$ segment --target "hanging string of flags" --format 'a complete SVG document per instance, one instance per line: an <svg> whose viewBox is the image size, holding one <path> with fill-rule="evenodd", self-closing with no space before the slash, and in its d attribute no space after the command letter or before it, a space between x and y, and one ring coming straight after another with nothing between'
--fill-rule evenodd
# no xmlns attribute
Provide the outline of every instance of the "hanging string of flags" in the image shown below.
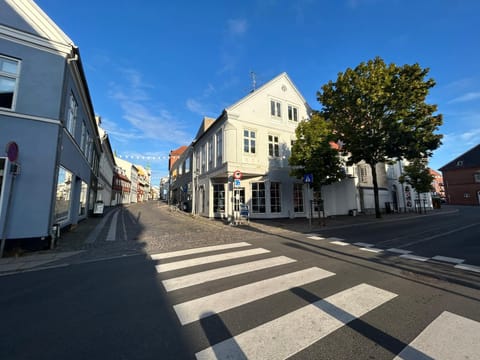
<svg viewBox="0 0 480 360"><path fill-rule="evenodd" d="M137 160L153 160L151 161L160 160L167 160L168 158L168 156L153 156L135 155L118 155L118 157L126 159Z"/></svg>

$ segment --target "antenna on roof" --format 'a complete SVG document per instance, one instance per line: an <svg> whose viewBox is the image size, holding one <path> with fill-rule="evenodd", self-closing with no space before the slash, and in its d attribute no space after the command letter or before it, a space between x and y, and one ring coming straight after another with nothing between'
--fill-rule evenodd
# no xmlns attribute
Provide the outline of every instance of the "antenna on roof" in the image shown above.
<svg viewBox="0 0 480 360"><path fill-rule="evenodd" d="M256 73L254 71L250 71L250 74L252 82L252 92L256 90Z"/></svg>

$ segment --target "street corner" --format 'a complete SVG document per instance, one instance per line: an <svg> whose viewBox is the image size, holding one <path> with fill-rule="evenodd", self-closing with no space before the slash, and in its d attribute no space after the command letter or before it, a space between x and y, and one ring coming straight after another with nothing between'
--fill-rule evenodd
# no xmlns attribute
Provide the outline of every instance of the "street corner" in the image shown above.
<svg viewBox="0 0 480 360"><path fill-rule="evenodd" d="M2 276L29 271L33 271L56 267L60 267L68 265L67 260L68 259L84 252L83 250L79 251L58 252L38 253L33 253L20 256L5 258L0 259L0 276Z"/></svg>

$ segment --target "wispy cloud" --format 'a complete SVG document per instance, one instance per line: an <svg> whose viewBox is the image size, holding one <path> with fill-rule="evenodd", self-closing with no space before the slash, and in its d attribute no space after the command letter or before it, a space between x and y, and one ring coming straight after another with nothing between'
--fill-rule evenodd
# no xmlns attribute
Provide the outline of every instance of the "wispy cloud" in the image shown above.
<svg viewBox="0 0 480 360"><path fill-rule="evenodd" d="M105 125L106 130L120 141L147 139L160 140L178 143L183 143L188 142L189 137L180 123L165 107L152 99L149 92L154 91L154 87L145 81L142 74L138 70L129 68L124 68L119 70L121 75L119 80L111 84L110 97L117 101L122 111L122 118L127 121L128 126L123 127L108 121Z"/></svg>
<svg viewBox="0 0 480 360"><path fill-rule="evenodd" d="M444 134L442 141L442 146L434 152L434 154L430 160L430 166L435 169L437 169L446 164L474 146L480 143L480 128L471 128L462 132L452 132Z"/></svg>
<svg viewBox="0 0 480 360"><path fill-rule="evenodd" d="M480 92L469 92L461 96L455 98L447 102L450 104L455 103L459 103L468 102L473 100L480 99Z"/></svg>
<svg viewBox="0 0 480 360"><path fill-rule="evenodd" d="M215 109L215 111L210 111L213 107L209 102L209 100L216 91L215 87L210 83L209 83L203 91L201 95L197 97L191 97L186 100L186 107L192 112L203 116L208 115L212 115L219 109Z"/></svg>
<svg viewBox="0 0 480 360"><path fill-rule="evenodd" d="M247 32L248 24L246 19L241 18L239 19L228 19L227 22L227 31L229 35L234 36L239 36L244 34Z"/></svg>
<svg viewBox="0 0 480 360"><path fill-rule="evenodd" d="M190 98L191 99L187 99L186 104L187 108L192 112L202 115L203 115L206 113L206 109L204 105L198 101L194 99Z"/></svg>
<svg viewBox="0 0 480 360"><path fill-rule="evenodd" d="M232 72L236 67L244 51L244 45L242 41L240 41L246 34L248 30L248 23L246 19L242 18L236 19L228 19L226 23L226 28L224 32L224 38L219 52L222 65L217 72L218 75L222 75L228 72Z"/></svg>

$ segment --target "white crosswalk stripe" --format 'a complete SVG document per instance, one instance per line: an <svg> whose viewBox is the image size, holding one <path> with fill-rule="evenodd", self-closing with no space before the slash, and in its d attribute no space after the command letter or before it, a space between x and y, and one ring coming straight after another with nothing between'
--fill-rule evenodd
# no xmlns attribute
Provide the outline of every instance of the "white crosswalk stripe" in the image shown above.
<svg viewBox="0 0 480 360"><path fill-rule="evenodd" d="M182 325L190 323L209 316L213 313L219 313L256 300L296 287L301 286L336 274L316 267L306 269L256 282L196 299L180 304L174 305L174 309Z"/></svg>
<svg viewBox="0 0 480 360"><path fill-rule="evenodd" d="M242 358L253 359L284 359L291 356L338 329L347 323L363 315L395 297L396 294L365 284L361 284L301 308L295 311L266 323L215 345L196 354L197 359L238 359Z"/></svg>
<svg viewBox="0 0 480 360"><path fill-rule="evenodd" d="M252 249L221 254L207 256L203 257L168 263L157 265L156 268L157 272L163 272L175 270L201 265L233 259L250 256L261 254L269 253L271 251L261 248Z"/></svg>
<svg viewBox="0 0 480 360"><path fill-rule="evenodd" d="M480 356L480 322L475 321L449 312L445 311L431 323L403 350L393 360L426 359L478 359Z"/></svg>
<svg viewBox="0 0 480 360"><path fill-rule="evenodd" d="M235 243L219 245L210 246L190 249L176 251L163 253L154 254L150 256L152 260L158 260L189 255L220 250L224 250L241 247L250 246L250 244L246 242L238 242L240 243Z"/></svg>
<svg viewBox="0 0 480 360"><path fill-rule="evenodd" d="M183 276L169 279L162 281L163 286L165 287L166 291L171 291L220 279L232 276L246 273L254 271L295 262L296 260L283 256L278 256L280 257L269 258L246 263L228 266Z"/></svg>
<svg viewBox="0 0 480 360"><path fill-rule="evenodd" d="M314 344L352 321L374 310L395 298L398 294L367 284L360 284L347 289L343 289L332 296L316 301L256 326L217 343L204 344L205 348L195 354L197 359L284 359L294 355ZM156 266L159 273L242 258L243 262L232 265L220 265L212 269L196 271L165 279L161 282L167 292L177 290L195 294L189 287L209 283L208 289L214 289L214 281L270 268L279 267L297 262L296 260L285 256L270 257L257 260L246 260L246 257L271 253L268 249L256 248L203 256L204 253L239 248L252 245L245 242L233 243L152 255L152 259L159 260L191 255L189 259L164 263ZM294 271L217 292L208 291L210 295L199 297L173 305L173 309L182 325L187 325L195 322L277 294L299 287L334 276L333 272L317 267L312 267L300 270L297 263ZM457 359L476 358L480 352L480 322L469 319L448 312L444 312L435 319L407 346L393 359ZM398 252L403 257L423 261L428 258L417 257L403 250L391 248L385 251ZM331 243L338 245L349 245L338 239L334 239ZM378 250L370 244L360 243L368 250ZM257 276L262 278L260 271Z"/></svg>

